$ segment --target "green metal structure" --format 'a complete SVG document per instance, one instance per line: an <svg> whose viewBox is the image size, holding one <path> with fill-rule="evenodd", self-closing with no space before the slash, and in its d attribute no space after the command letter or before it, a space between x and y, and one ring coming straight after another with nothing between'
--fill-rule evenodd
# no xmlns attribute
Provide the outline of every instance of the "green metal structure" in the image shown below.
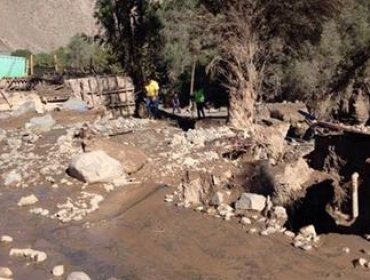
<svg viewBox="0 0 370 280"><path fill-rule="evenodd" d="M0 55L0 79L5 78L13 78L26 77L27 75L27 59L22 57L8 56L4 55Z"/></svg>

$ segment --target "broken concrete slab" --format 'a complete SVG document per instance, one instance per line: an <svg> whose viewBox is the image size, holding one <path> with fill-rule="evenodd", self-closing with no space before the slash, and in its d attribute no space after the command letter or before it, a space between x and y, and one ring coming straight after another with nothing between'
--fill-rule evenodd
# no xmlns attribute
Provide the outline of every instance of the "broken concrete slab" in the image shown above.
<svg viewBox="0 0 370 280"><path fill-rule="evenodd" d="M95 151L92 152L75 155L72 159L68 169L68 173L73 177L84 182L91 183L110 183L124 175L123 167L120 162L113 158L109 156L103 151Z"/></svg>

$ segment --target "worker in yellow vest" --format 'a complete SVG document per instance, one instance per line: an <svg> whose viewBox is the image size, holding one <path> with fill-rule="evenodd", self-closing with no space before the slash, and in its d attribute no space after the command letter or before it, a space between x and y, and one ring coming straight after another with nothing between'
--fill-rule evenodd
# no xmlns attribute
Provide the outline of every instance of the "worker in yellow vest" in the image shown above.
<svg viewBox="0 0 370 280"><path fill-rule="evenodd" d="M159 90L160 88L158 82L154 80L150 80L149 84L146 86L145 87L147 99L147 105L150 116L151 118L152 116L155 120L158 116L159 94Z"/></svg>

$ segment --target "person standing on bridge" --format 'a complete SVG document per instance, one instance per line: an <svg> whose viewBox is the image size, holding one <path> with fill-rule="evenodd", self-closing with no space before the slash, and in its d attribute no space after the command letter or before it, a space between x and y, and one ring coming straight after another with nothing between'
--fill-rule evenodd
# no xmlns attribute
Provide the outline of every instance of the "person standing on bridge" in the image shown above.
<svg viewBox="0 0 370 280"><path fill-rule="evenodd" d="M145 87L145 89L147 93L147 99L148 97L147 105L150 116L156 119L158 118L159 94L159 90L160 88L158 82L154 80L150 80L149 84Z"/></svg>
<svg viewBox="0 0 370 280"><path fill-rule="evenodd" d="M197 111L198 119L204 118L206 117L205 114L204 109L205 101L205 97L203 88L199 88L195 93L195 102L197 107Z"/></svg>

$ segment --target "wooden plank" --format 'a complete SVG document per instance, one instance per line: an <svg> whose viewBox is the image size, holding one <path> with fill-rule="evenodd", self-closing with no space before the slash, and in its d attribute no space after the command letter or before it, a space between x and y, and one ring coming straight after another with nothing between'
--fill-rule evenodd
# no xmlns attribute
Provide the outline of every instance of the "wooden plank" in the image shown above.
<svg viewBox="0 0 370 280"><path fill-rule="evenodd" d="M104 95L117 94L130 92L134 93L134 88L130 88L128 89L109 90L104 90L100 93L96 94L97 95ZM93 94L92 92L88 92L87 94Z"/></svg>
<svg viewBox="0 0 370 280"><path fill-rule="evenodd" d="M4 91L2 90L0 90L0 93L3 97L11 110L12 106L6 96Z"/></svg>

